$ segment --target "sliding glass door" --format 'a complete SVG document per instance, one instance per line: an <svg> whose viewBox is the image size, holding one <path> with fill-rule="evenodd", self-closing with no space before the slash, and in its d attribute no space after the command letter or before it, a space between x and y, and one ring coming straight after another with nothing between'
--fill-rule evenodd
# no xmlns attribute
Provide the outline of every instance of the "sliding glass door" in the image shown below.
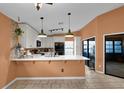
<svg viewBox="0 0 124 93"><path fill-rule="evenodd" d="M123 48L124 42L124 37L123 39L124 35L109 35L111 36L106 36L105 39L105 73L111 75L117 76L119 77L123 77L124 79L124 51L123 53L124 47Z"/></svg>
<svg viewBox="0 0 124 93"><path fill-rule="evenodd" d="M83 48L82 55L89 58L91 59L88 61L86 61L86 65L91 69L95 70L95 38L91 38L91 39L84 40L82 43L82 50Z"/></svg>

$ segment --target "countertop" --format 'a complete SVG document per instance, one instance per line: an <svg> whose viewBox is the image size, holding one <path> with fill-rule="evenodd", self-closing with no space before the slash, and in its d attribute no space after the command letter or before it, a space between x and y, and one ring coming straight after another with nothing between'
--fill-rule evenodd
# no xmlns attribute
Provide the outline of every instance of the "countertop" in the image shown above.
<svg viewBox="0 0 124 93"><path fill-rule="evenodd" d="M32 56L32 57L18 58L11 58L11 61L46 61L59 60L91 60L89 58L81 56L59 56L51 57L47 56L49 57L43 56Z"/></svg>

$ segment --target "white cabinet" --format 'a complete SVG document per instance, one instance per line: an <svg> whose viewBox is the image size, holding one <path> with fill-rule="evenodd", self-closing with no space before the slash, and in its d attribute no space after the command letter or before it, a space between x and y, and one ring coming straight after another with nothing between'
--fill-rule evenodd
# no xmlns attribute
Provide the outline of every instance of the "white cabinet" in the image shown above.
<svg viewBox="0 0 124 93"><path fill-rule="evenodd" d="M65 42L65 37L59 37L55 36L57 37L53 37L55 43L56 42Z"/></svg>
<svg viewBox="0 0 124 93"><path fill-rule="evenodd" d="M29 26L30 25L24 24L20 24L19 26L24 32L21 37L20 42L22 46L22 47L27 48L35 48L36 46L36 41L38 33Z"/></svg>
<svg viewBox="0 0 124 93"><path fill-rule="evenodd" d="M65 38L64 40L64 37L48 37L44 38L39 38L37 39L41 41L41 48L54 48L54 43L57 42L64 42Z"/></svg>
<svg viewBox="0 0 124 93"><path fill-rule="evenodd" d="M74 55L81 55L82 50L81 39L80 37L74 37Z"/></svg>
<svg viewBox="0 0 124 93"><path fill-rule="evenodd" d="M54 43L57 42L65 42L65 38L63 37L52 37L40 38L36 37L38 36L38 32L37 32L30 27L29 25L25 24L19 24L19 26L24 32L21 37L20 42L22 46L22 47L27 48L37 48L37 40L41 41L41 47L39 48L54 48Z"/></svg>
<svg viewBox="0 0 124 93"><path fill-rule="evenodd" d="M47 48L47 46L46 46L48 42L47 38L49 37L46 38L40 38L41 44L41 48Z"/></svg>
<svg viewBox="0 0 124 93"><path fill-rule="evenodd" d="M53 37L47 37L46 43L46 47L50 48L54 48L54 41Z"/></svg>
<svg viewBox="0 0 124 93"><path fill-rule="evenodd" d="M54 40L53 42L53 37L47 37L45 38L38 38L37 40L41 41L41 48L53 48L54 44L53 46Z"/></svg>

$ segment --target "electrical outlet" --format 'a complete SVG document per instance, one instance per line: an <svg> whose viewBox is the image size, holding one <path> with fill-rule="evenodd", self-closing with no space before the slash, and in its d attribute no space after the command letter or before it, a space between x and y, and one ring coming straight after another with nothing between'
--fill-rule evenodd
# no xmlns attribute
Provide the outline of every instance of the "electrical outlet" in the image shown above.
<svg viewBox="0 0 124 93"><path fill-rule="evenodd" d="M62 67L61 72L64 72L64 69Z"/></svg>

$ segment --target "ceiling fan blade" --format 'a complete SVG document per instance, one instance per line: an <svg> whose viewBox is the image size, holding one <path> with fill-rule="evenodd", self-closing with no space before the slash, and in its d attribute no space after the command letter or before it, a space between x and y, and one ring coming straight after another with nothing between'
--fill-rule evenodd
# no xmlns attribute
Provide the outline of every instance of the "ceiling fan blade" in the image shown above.
<svg viewBox="0 0 124 93"><path fill-rule="evenodd" d="M53 3L47 3L45 4L53 5Z"/></svg>

